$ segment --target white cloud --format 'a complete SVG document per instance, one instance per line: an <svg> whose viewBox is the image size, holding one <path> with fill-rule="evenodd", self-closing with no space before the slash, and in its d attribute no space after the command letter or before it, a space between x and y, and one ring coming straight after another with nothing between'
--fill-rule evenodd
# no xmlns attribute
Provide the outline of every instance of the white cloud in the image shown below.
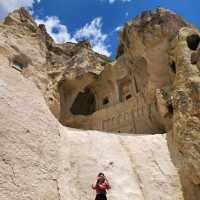
<svg viewBox="0 0 200 200"><path fill-rule="evenodd" d="M91 23L87 23L84 27L80 29L75 33L74 37L76 40L80 40L85 39L90 40L91 43L93 47L93 50L101 54L103 54L107 56L110 56L111 54L108 50L109 46L107 45L106 44L106 40L108 36L107 34L102 33L102 18L98 17L97 16Z"/></svg>
<svg viewBox="0 0 200 200"><path fill-rule="evenodd" d="M129 2L133 0L99 0L102 1L107 1L111 4L115 3L117 1L125 2Z"/></svg>
<svg viewBox="0 0 200 200"><path fill-rule="evenodd" d="M115 28L116 33L117 32L122 30L123 28L123 26L119 26Z"/></svg>
<svg viewBox="0 0 200 200"><path fill-rule="evenodd" d="M6 16L7 16L9 12L13 12L12 11L21 7L23 7L31 9L33 5L33 4L37 2L38 3L41 1L39 0L0 0L0 19L2 19Z"/></svg>
<svg viewBox="0 0 200 200"><path fill-rule="evenodd" d="M37 24L44 24L46 27L48 33L49 33L56 43L72 42L76 43L78 41L83 40L85 39L90 41L92 45L94 51L107 56L110 56L111 54L108 50L109 45L106 45L106 40L108 36L107 34L102 33L102 20L100 17L96 18L89 23L88 23L81 28L76 31L74 35L70 34L67 27L61 23L58 17L54 16L48 17L48 15L45 19L41 19L37 18L35 20Z"/></svg>
<svg viewBox="0 0 200 200"><path fill-rule="evenodd" d="M44 19L45 20L36 18L36 20L35 20L37 24L44 24L47 30L47 31L55 41L55 42L59 43L70 42L75 42L77 41L73 38L71 36L66 26L62 24L61 23L58 17L54 16L48 17L48 16Z"/></svg>

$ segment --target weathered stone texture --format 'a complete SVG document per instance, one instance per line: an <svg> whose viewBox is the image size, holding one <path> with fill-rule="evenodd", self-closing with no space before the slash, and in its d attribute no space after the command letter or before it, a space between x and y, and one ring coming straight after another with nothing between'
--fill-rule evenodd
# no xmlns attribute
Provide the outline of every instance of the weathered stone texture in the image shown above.
<svg viewBox="0 0 200 200"><path fill-rule="evenodd" d="M166 200L200 200L200 145L199 128L200 60L200 32L175 14L163 9L143 13L132 22L126 24L120 35L120 42L116 61L93 52L88 41L83 41L77 44L71 43L55 44L43 25L37 26L26 10L22 8L10 14L0 26L0 176L0 200L19 200L31 199L58 200L71 199L76 200L92 198L89 189L92 180L101 169L106 172L112 181L113 189L110 194L110 199ZM149 135L153 134L164 134L166 130L169 149L173 162L178 169L181 180L181 185L176 169L171 161L166 142L165 135ZM59 122L63 125L76 128L101 130L106 133L94 131L81 131L61 126ZM107 132L121 132L122 134L112 134ZM184 198L182 194L182 187L184 192ZM126 188L121 187L125 184Z"/></svg>
<svg viewBox="0 0 200 200"><path fill-rule="evenodd" d="M174 160L179 168L182 179L183 184L185 191L186 199L195 200L200 198L200 152L199 154L200 146L200 135L199 137L200 129L200 72L198 68L198 59L195 64L191 59L193 54L198 53L199 49L200 37L200 33L198 30L187 28L182 28L179 32L178 36L175 41L174 58L176 65L176 75L175 80L173 86L173 108L174 112L173 119L173 128L169 135L169 141L173 157L174 155Z"/></svg>
<svg viewBox="0 0 200 200"><path fill-rule="evenodd" d="M78 128L102 130L113 132L122 132L142 134L148 134L163 133L170 129L172 124L170 109L170 101L164 106L166 110L164 116L160 113L156 91L161 90L161 93L165 92L169 96L175 75L174 70L171 65L171 56L169 53L171 46L171 42L176 36L181 27L190 26L184 20L173 13L163 9L158 9L153 12L145 12L134 20L125 26L120 35L120 43L117 58L115 62L106 65L105 69L101 73L96 79L88 75L86 79L77 80L73 82L66 79L66 83L61 86L62 101L61 106L64 111L60 116L60 121L65 125ZM83 110L86 106L91 111ZM81 101L82 97L85 100L84 105Z"/></svg>
<svg viewBox="0 0 200 200"><path fill-rule="evenodd" d="M61 126L48 109L42 94L31 80L25 79L22 73L9 66L6 57L2 56L0 67L0 199L3 200L42 200L62 200L67 199L72 200L89 199L94 197L94 193L91 192L90 186L100 169L105 171L111 181L113 188L109 195L109 199L113 200L128 199L132 198L140 200L158 199L167 200L183 200L179 178L176 169L170 159L166 141L165 135L145 136L112 135L108 133L94 132L96 131L86 132ZM149 165L145 165L148 161Z"/></svg>
<svg viewBox="0 0 200 200"><path fill-rule="evenodd" d="M61 186L60 184L61 197L67 197L70 199L94 199L94 195L89 188L91 184L95 181L93 177L95 177L99 171L105 172L109 179L112 186L112 190L108 192L108 199L113 200L133 200L182 200L183 198L178 176L176 170L171 162L167 146L167 142L164 135L121 135L105 133L94 131L78 131L75 129L69 129L61 127L62 146L61 150L62 164L64 170L60 180Z"/></svg>
<svg viewBox="0 0 200 200"><path fill-rule="evenodd" d="M29 199L40 200L60 200L56 186L56 182L58 177L59 159L59 151L58 147L59 141L59 135L58 124L47 107L45 102L41 93L32 82L23 77L21 73L9 67L7 63L1 63L0 66L0 200L25 200Z"/></svg>

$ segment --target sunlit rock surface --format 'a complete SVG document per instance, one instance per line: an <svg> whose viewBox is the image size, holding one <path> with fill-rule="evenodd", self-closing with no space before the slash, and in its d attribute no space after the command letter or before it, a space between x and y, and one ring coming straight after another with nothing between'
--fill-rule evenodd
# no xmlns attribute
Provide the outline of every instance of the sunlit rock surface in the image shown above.
<svg viewBox="0 0 200 200"><path fill-rule="evenodd" d="M42 200L68 200L93 199L95 194L91 190L91 185L99 171L104 171L112 183L112 189L108 194L110 200L124 199L155 200L200 200L200 169L199 104L200 34L198 30L170 11L163 9L143 13L132 22L126 24L120 35L120 43L115 61L94 52L87 40L77 43L55 44L43 25L37 25L26 10L22 8L10 14L0 25L0 172L0 200ZM92 131L87 131L69 128L67 126L83 129Z"/></svg>
<svg viewBox="0 0 200 200"><path fill-rule="evenodd" d="M60 180L61 186L61 197L67 196L72 199L94 199L94 192L90 191L91 183L94 183L97 173L103 171L107 176L113 188L108 193L108 199L113 200L131 200L156 200L160 199L165 200L179 200L183 199L181 187L176 169L171 161L165 137L165 135L149 135L145 136L137 135L130 135L105 133L94 131L79 131L75 129L68 129L61 127L62 146L61 149L62 165L64 170L63 175Z"/></svg>
<svg viewBox="0 0 200 200"><path fill-rule="evenodd" d="M23 200L30 199L61 200L67 199L71 200L90 199L94 197L94 193L91 189L91 185L94 181L97 173L100 171L104 171L111 181L112 189L109 193L109 199L136 199L140 200L147 199L152 199L175 200L182 199L181 187L177 170L171 162L166 140L164 135L145 136L129 135L124 134L120 135L108 133L103 133L95 131L82 131L61 126L51 113L48 108L39 89L29 80L23 77L21 73L12 68L4 67L7 65L0 65L0 150L0 200Z"/></svg>

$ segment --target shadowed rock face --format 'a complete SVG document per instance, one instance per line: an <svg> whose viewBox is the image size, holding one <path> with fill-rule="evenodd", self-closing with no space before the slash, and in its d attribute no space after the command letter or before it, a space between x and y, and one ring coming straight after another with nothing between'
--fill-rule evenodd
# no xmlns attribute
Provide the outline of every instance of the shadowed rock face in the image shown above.
<svg viewBox="0 0 200 200"><path fill-rule="evenodd" d="M124 134L120 135L102 132L92 131L83 131L75 129L71 129L60 125L50 112L44 100L40 91L32 81L26 79L17 71L4 65L0 65L0 200L25 200L29 199L34 200L67 200L94 199L94 193L89 186L96 180L96 176L99 171L104 171L108 177L112 185L112 189L108 194L109 200L131 200L129 199L140 200L158 199L167 200L183 200L181 186L177 171L170 158L165 135L147 135L143 136L129 135Z"/></svg>
<svg viewBox="0 0 200 200"><path fill-rule="evenodd" d="M169 52L171 43L176 36L181 27L190 26L175 14L163 9L159 9L153 12L145 12L134 20L125 26L120 35L119 52L116 61L111 63L105 62L105 67L100 73L93 77L88 72L78 79L71 79L67 77L60 86L60 96L61 100L60 121L64 125L76 128L102 130L112 132L122 132L142 134L151 134L162 133L171 128L171 118L170 101L163 116L161 115L157 105L157 101L159 90L164 90L167 94L167 98L171 99L169 94L175 75L175 67L173 62L170 58ZM93 108L88 112L82 112L83 107L88 109ZM74 59L70 65L74 65L75 61ZM82 102L83 97L86 101Z"/></svg>
<svg viewBox="0 0 200 200"><path fill-rule="evenodd" d="M192 55L198 55L199 50L199 43L200 33L198 30L186 28L182 28L179 32L179 35L174 42L174 47L173 52L174 58L173 58L176 62L176 75L175 80L173 86L173 93L172 91L173 99L173 111L174 109L172 131L169 132L169 142L173 157L175 162L180 169L180 173L185 191L186 199L194 200L200 198L200 175L199 171L200 163L200 157L199 151L200 147L199 126L199 122L200 118L199 113L200 109L199 105L200 89L200 72L198 67L199 61L199 55L195 63L192 60Z"/></svg>
<svg viewBox="0 0 200 200"><path fill-rule="evenodd" d="M26 10L22 8L10 14L0 26L0 160L0 199L5 200L47 199L58 200L69 198L69 200L92 199L88 189L93 177L100 171L106 171L112 182L114 188L110 194L110 199L167 200L198 200L200 196L200 169L199 104L200 36L200 32L175 14L163 9L145 12L132 22L126 24L120 35L120 41L116 61L93 52L88 41L83 41L77 44L72 43L56 44L47 33L44 25L37 26ZM111 134L94 131L82 131L61 126L53 115L64 125L76 128L98 130L106 132L120 132L121 134ZM149 135L153 134L162 134L166 132L170 154L168 150L165 135ZM179 169L180 181L174 164ZM106 151L100 154L101 146ZM128 186L122 190L124 184ZM171 154L173 162L169 159ZM139 136L133 134L144 134Z"/></svg>

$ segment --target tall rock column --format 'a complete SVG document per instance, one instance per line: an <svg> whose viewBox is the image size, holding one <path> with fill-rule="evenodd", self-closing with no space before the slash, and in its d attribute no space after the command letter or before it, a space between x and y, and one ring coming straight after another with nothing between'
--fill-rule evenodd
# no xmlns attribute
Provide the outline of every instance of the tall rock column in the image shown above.
<svg viewBox="0 0 200 200"><path fill-rule="evenodd" d="M200 33L196 29L188 28L182 28L179 32L175 44L174 54L174 58L176 70L176 74L175 81L173 87L174 88L173 95L173 107L174 111L173 122L173 129L171 133L169 133L169 142L170 148L172 152L173 159L177 165L180 169L180 173L185 193L185 200L195 200L200 199L200 76L199 65L200 61L199 57L199 53Z"/></svg>

